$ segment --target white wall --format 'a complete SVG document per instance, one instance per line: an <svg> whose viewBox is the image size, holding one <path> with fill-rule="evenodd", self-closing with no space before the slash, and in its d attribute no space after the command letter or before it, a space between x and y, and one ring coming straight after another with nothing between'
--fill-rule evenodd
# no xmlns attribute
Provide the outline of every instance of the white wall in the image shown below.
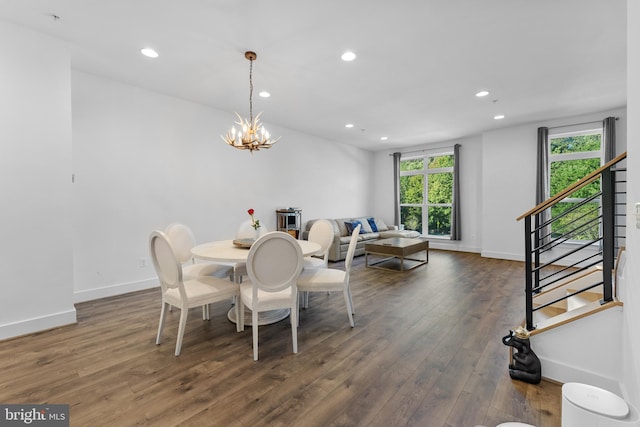
<svg viewBox="0 0 640 427"><path fill-rule="evenodd" d="M0 140L0 180L2 203L0 211L1 234L0 257L2 264L0 271L0 281L2 288L2 309L0 313L0 339L75 322L76 318L73 303L71 217L71 113L69 55L63 43L29 30L0 21Z"/></svg>
<svg viewBox="0 0 640 427"><path fill-rule="evenodd" d="M458 140L388 151L377 152L374 157L375 183L374 212L382 216L386 222L393 223L393 161L389 154L393 151L410 152L448 147L461 143L460 160L461 169L462 241L434 240L430 242L432 248L477 252L487 257L524 261L524 226L522 221L515 221L519 216L535 206L536 147L537 128L541 126L553 127L601 120L609 116L619 117L616 127L618 154L626 150L627 132L626 107L592 114L533 123L486 132L480 136L469 137Z"/></svg>
<svg viewBox="0 0 640 427"><path fill-rule="evenodd" d="M73 148L74 279L77 302L157 285L157 281L148 254L147 239L150 232L177 220L189 224L200 242L233 237L239 224L248 218L247 209L254 208L258 219L269 229L275 230L275 208L302 207L303 222L313 218L349 216L370 214L372 153L366 151L302 134L288 129L269 126L269 132L283 137L273 148L252 154L228 147L220 137L235 121L231 114L80 72L72 72ZM146 261L146 267L140 268L140 259ZM263 118L268 121L268 110Z"/></svg>
<svg viewBox="0 0 640 427"><path fill-rule="evenodd" d="M628 109L628 114L631 119L628 124L628 135L629 139L627 165L628 169L627 216L627 259L624 286L620 291L624 306L623 314L624 320L622 335L623 333L623 382L622 386L626 397L635 407L640 409L640 262L640 229L635 227L634 204L640 202L640 122L640 83L638 77L640 73L640 3L636 0L628 0L627 4L628 14L627 28L628 34L627 43L628 65L627 73Z"/></svg>
<svg viewBox="0 0 640 427"><path fill-rule="evenodd" d="M627 113L625 107L587 115L563 118L529 124L487 132L482 137L482 209L482 256L524 261L524 221L516 221L517 217L535 207L536 148L537 128L541 126L554 127L601 120L609 116L620 117L616 125L617 153L625 152L627 144Z"/></svg>
<svg viewBox="0 0 640 427"><path fill-rule="evenodd" d="M375 174L374 178L373 211L375 215L380 215L387 224L394 224L393 159L391 155L394 151L405 152L428 151L460 144L460 152L461 222L462 226L461 235L461 240L457 241L430 239L430 248L445 249L468 252L481 252L481 225L480 216L482 180L482 142L480 136L473 136L457 140L402 149L376 152L373 161Z"/></svg>

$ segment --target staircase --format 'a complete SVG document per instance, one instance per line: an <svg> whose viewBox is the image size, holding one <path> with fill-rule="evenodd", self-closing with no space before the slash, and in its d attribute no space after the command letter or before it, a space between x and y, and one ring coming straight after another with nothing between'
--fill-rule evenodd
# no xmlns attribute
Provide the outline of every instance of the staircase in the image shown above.
<svg viewBox="0 0 640 427"><path fill-rule="evenodd" d="M626 203L626 173L624 153L576 183L519 217L525 224L525 318L522 325L530 332L531 346L542 362L543 377L561 382L586 382L610 389L617 386L618 366L608 362L613 359L610 352L621 349L622 303L617 300L615 291L617 262L624 250ZM576 203L570 209L553 209L560 203L579 200L580 190L596 181L600 182L600 192Z"/></svg>

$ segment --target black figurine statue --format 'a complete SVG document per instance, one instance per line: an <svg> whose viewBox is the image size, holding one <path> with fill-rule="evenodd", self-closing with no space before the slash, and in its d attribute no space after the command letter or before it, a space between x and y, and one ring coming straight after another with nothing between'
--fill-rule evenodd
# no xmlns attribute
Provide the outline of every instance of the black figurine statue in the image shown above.
<svg viewBox="0 0 640 427"><path fill-rule="evenodd" d="M510 329L510 334L502 338L503 344L513 347L517 350L512 355L512 363L509 364L509 374L512 379L520 380L532 384L538 384L541 380L541 364L539 359L530 347L529 332L524 327L519 327L514 331Z"/></svg>

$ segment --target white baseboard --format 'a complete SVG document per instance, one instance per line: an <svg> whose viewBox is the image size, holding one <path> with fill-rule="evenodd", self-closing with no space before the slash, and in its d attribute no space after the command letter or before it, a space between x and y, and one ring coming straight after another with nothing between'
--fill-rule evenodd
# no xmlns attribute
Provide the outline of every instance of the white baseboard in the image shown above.
<svg viewBox="0 0 640 427"><path fill-rule="evenodd" d="M592 385L609 391L619 396L623 395L620 383L616 379L605 377L596 373L570 366L557 361L551 360L543 357L539 357L542 367L542 376L547 379L562 383L575 382Z"/></svg>
<svg viewBox="0 0 640 427"><path fill-rule="evenodd" d="M35 318L27 319L3 325L0 326L0 340L4 340L59 327L76 323L77 321L75 308L73 307L68 310Z"/></svg>
<svg viewBox="0 0 640 427"><path fill-rule="evenodd" d="M480 253L480 249L475 247L466 246L460 245L453 241L441 241L434 239L429 240L429 248L432 249L443 250L447 250L461 252L476 253Z"/></svg>
<svg viewBox="0 0 640 427"><path fill-rule="evenodd" d="M499 252L486 251L482 251L481 254L482 257L490 258L494 258L507 260L518 261L524 261L524 255L522 254L505 253Z"/></svg>
<svg viewBox="0 0 640 427"><path fill-rule="evenodd" d="M158 278L150 279L139 281L113 285L105 287L79 291L74 293L74 303L78 303L88 301L109 297L152 288L159 287Z"/></svg>

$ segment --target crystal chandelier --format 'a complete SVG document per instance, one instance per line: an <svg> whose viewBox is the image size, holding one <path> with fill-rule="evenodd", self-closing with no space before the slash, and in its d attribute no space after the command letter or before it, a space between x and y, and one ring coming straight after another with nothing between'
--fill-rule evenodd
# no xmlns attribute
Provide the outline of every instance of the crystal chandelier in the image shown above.
<svg viewBox="0 0 640 427"><path fill-rule="evenodd" d="M253 117L252 104L253 85L252 78L252 68L253 62L257 57L256 52L246 51L244 57L250 61L250 71L249 75L250 89L249 104L250 116L249 120L243 119L237 112L238 121L234 123L240 126L238 131L234 125L225 135L221 135L224 141L231 146L241 150L248 150L252 153L262 148L268 149L281 138L271 139L269 133L260 122L260 113Z"/></svg>

